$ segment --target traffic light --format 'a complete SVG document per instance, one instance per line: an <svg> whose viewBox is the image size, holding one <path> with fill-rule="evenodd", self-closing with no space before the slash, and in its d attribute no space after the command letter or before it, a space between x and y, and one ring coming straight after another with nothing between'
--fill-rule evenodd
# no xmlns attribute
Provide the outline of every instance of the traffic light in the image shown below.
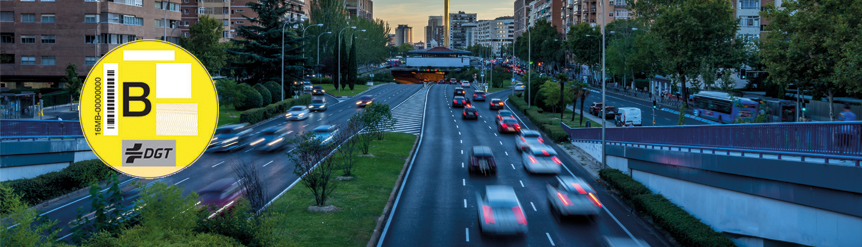
<svg viewBox="0 0 862 247"><path fill-rule="evenodd" d="M740 78L743 79L747 79L746 69L742 69L740 73Z"/></svg>
<svg viewBox="0 0 862 247"><path fill-rule="evenodd" d="M804 113L807 109L806 108L806 104L804 101L802 104L802 110Z"/></svg>
<svg viewBox="0 0 862 247"><path fill-rule="evenodd" d="M653 100L652 104L653 102L653 108L656 109L657 108L657 104L656 100Z"/></svg>

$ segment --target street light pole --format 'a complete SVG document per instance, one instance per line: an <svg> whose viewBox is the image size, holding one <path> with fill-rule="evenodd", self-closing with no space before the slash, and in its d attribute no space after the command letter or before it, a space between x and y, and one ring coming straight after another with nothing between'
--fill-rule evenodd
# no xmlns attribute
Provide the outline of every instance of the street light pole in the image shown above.
<svg viewBox="0 0 862 247"><path fill-rule="evenodd" d="M605 13L605 0L602 0L602 25L603 23L602 30L602 88L602 125L602 163L603 167L607 167L606 160L606 121L605 123L606 115L606 90L605 75L606 71L605 66L605 47L606 37L605 33L606 29Z"/></svg>
<svg viewBox="0 0 862 247"><path fill-rule="evenodd" d="M284 88L284 39L285 33L284 35L284 30L289 22L285 21L283 24L281 31L282 31L282 36L281 34L282 39L281 64L281 99L283 102L285 93Z"/></svg>
<svg viewBox="0 0 862 247"><path fill-rule="evenodd" d="M165 2L161 2L161 7L162 7L164 11L163 26L163 41L166 41L167 35L166 31L167 23L166 15L167 13L167 7Z"/></svg>
<svg viewBox="0 0 862 247"><path fill-rule="evenodd" d="M320 37L324 34L331 34L331 32L324 32L319 35L318 34L317 43L317 59L316 66L319 65L319 55L320 49L319 45L320 41ZM318 68L317 78L318 77L320 77L319 70Z"/></svg>
<svg viewBox="0 0 862 247"><path fill-rule="evenodd" d="M338 83L337 88L340 93L341 90L341 82L340 59L341 40L340 36L343 31L349 28L356 29L356 27L354 26L349 26L351 27L346 27L339 31L338 36L338 68L337 72L338 76Z"/></svg>
<svg viewBox="0 0 862 247"><path fill-rule="evenodd" d="M322 24L313 24L315 25L310 25L304 28L302 34L303 42L304 44L304 35L306 30L311 27L318 26L322 27L324 25ZM305 56L304 49L305 46L303 44L302 53L302 57L304 61ZM303 80L305 77L305 70L303 73ZM283 61L283 56L284 52L282 50L282 59ZM282 43L284 43L283 41Z"/></svg>

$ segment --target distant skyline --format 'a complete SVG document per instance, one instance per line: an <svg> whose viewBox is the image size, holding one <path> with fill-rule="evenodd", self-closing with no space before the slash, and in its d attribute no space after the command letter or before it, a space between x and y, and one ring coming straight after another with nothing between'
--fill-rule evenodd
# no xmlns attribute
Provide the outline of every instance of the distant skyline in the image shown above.
<svg viewBox="0 0 862 247"><path fill-rule="evenodd" d="M406 24L413 28L413 43L421 41L427 43L428 41L425 37L425 29L429 16L442 16L444 11L443 6L445 1L441 0L415 0L411 1L399 0L374 0L374 18L388 22L391 29L391 33L394 34L395 28L400 24ZM493 19L503 16L512 16L514 13L514 0L450 0L449 12L456 13L463 10L466 13L477 13L477 20L484 20Z"/></svg>

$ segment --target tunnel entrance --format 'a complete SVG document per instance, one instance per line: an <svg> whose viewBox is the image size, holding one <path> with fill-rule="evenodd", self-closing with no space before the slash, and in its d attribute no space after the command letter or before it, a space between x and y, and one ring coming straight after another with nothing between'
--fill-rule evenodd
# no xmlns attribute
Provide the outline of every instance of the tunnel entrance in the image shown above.
<svg viewBox="0 0 862 247"><path fill-rule="evenodd" d="M438 71L436 72L431 72L409 71L392 71L393 78L402 84L420 84L424 81L435 81L443 80L446 76L447 72Z"/></svg>

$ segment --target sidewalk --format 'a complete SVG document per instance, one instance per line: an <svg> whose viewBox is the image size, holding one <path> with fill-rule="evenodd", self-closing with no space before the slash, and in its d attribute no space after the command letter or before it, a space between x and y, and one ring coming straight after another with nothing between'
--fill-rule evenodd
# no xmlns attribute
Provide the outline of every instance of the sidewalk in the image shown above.
<svg viewBox="0 0 862 247"><path fill-rule="evenodd" d="M47 107L42 109L44 114L42 117L37 116L32 119L36 120L56 120L61 117L64 120L73 120L78 118L78 103L73 103L71 104L67 104Z"/></svg>
<svg viewBox="0 0 862 247"><path fill-rule="evenodd" d="M571 110L595 122L604 124L607 128L617 128L617 127L613 121L607 120L602 121L601 118L588 113L584 114L578 109L572 109L572 105L566 105L567 109ZM601 127L599 126L594 126L597 127Z"/></svg>

